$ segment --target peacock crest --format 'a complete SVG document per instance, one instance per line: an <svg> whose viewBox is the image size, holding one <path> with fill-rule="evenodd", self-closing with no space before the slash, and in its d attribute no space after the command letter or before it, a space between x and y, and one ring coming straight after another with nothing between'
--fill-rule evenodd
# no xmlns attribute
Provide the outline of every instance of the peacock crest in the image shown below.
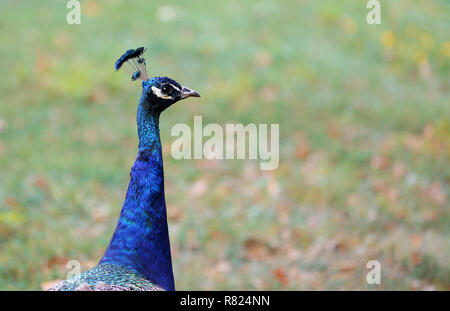
<svg viewBox="0 0 450 311"><path fill-rule="evenodd" d="M147 70L146 65L146 61L143 55L146 51L146 48L140 46L139 48L127 50L115 63L115 70L117 71L121 68L123 64L127 64L128 71L130 72L132 81L139 79L143 81L147 81L149 79Z"/></svg>

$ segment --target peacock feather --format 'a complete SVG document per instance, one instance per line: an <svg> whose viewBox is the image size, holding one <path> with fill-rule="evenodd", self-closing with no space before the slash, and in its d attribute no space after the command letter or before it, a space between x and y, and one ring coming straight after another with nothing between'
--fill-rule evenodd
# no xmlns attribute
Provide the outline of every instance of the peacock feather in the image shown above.
<svg viewBox="0 0 450 311"><path fill-rule="evenodd" d="M138 153L130 173L130 180L124 204L114 233L103 257L96 267L70 279L61 282L50 290L175 290L170 248L164 189L164 177L163 162L159 128L159 119L161 112L180 100L190 97L200 97L200 94L167 77L160 77L148 78L145 60L142 56L145 51L144 47L126 51L115 64L115 69L119 70L124 63L128 63L134 72L132 76L142 80L142 92L137 111L137 127L139 139Z"/></svg>

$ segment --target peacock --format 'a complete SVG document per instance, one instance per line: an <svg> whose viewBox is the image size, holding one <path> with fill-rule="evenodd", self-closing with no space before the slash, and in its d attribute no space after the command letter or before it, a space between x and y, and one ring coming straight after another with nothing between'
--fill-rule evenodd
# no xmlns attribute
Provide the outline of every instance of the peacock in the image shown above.
<svg viewBox="0 0 450 311"><path fill-rule="evenodd" d="M164 190L164 179L163 162L159 126L159 119L161 112L180 100L190 97L200 97L199 93L190 89L167 77L157 77L149 78L144 57L145 47L127 50L115 63L116 72L125 64L131 69L131 80L142 80L142 92L137 111L137 128L139 140L137 156L130 173L130 181L121 213L114 233L102 258L96 267L59 283L50 289L63 291L80 290L128 290L132 291L137 290L145 291L150 290L175 290L170 247Z"/></svg>

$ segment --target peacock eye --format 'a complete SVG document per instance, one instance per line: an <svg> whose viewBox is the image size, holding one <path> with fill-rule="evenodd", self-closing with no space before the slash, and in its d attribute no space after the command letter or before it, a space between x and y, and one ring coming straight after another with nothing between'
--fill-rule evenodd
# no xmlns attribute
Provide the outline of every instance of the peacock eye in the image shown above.
<svg viewBox="0 0 450 311"><path fill-rule="evenodd" d="M167 95L168 94L172 91L172 86L169 84L165 84L161 89L161 91L162 93Z"/></svg>

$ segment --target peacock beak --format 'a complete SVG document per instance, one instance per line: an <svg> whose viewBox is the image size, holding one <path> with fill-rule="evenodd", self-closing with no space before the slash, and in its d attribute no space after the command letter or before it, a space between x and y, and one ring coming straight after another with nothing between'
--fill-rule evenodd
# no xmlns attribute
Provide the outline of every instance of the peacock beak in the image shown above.
<svg viewBox="0 0 450 311"><path fill-rule="evenodd" d="M181 93L180 98L183 99L189 97L201 97L200 93L197 92L190 89L186 87L183 87L181 91Z"/></svg>

